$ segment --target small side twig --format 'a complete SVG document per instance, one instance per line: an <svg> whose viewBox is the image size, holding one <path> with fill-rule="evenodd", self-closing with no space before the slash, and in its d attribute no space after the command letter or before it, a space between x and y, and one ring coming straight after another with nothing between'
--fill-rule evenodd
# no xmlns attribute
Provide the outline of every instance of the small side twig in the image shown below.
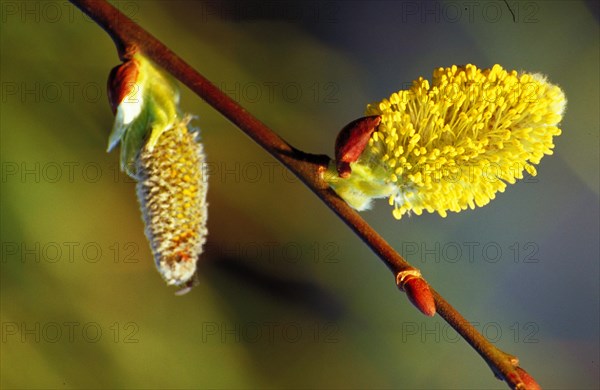
<svg viewBox="0 0 600 390"><path fill-rule="evenodd" d="M400 255L363 219L329 188L321 177L322 170L326 168L329 162L328 156L305 153L294 148L195 70L163 44L104 0L71 0L71 2L89 16L111 36L115 43L121 59L128 60L133 52L140 50L149 58L169 72L244 132L291 171L343 220L379 257L394 275L415 269ZM523 370L518 367L518 359L498 349L486 339L455 309L437 292L431 288L438 314L446 320L484 359L499 379L503 379L513 389L535 388L535 381Z"/></svg>

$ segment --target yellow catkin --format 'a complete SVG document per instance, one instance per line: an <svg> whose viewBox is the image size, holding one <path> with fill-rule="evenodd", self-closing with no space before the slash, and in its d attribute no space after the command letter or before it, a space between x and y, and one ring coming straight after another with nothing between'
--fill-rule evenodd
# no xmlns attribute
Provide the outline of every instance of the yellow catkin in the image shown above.
<svg viewBox="0 0 600 390"><path fill-rule="evenodd" d="M206 196L208 182L204 172L204 154L202 144L197 141L197 132L191 132L188 128L189 118L176 122L173 128L161 134L153 148L143 148L138 159L138 170L140 178L137 184L137 193L146 227L145 231L151 247L158 270L169 285L182 285L191 281L196 271L196 264L206 238L207 205Z"/></svg>
<svg viewBox="0 0 600 390"><path fill-rule="evenodd" d="M552 153L554 136L560 135L561 131L558 127L566 105L566 98L560 88L547 82L544 76L537 74L520 74L515 71L508 72L498 65L488 69L479 69L473 65L435 69L431 84L422 78L415 80L411 88L392 94L390 98L367 106L367 115L382 115L382 121L362 155L379 157L388 173L387 182L397 183L397 189L390 200L394 207L393 216L398 219L409 210L419 215L424 211L437 212L444 218L448 211L458 212L465 209L487 204L498 191L503 192L507 184L523 178L523 170L534 176L536 171L532 164L538 164L543 156Z"/></svg>

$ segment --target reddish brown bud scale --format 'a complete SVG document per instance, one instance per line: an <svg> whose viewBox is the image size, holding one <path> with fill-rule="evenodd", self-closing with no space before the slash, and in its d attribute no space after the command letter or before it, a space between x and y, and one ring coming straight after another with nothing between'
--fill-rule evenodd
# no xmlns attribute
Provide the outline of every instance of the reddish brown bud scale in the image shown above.
<svg viewBox="0 0 600 390"><path fill-rule="evenodd" d="M519 375L517 373L513 372L508 373L505 378L498 372L494 372L495 377L500 380L503 380L510 384L511 383L515 383L518 385L514 388L523 390L523 386L524 384L521 380Z"/></svg>
<svg viewBox="0 0 600 390"><path fill-rule="evenodd" d="M350 163L357 161L366 147L371 136L381 121L381 116L376 115L360 118L351 122L342 129L336 138L335 147L335 156L337 167L338 175L343 178L348 177L351 173Z"/></svg>
<svg viewBox="0 0 600 390"><path fill-rule="evenodd" d="M542 388L526 371L519 367L516 368L520 379L524 384L526 389L529 390L542 390Z"/></svg>
<svg viewBox="0 0 600 390"><path fill-rule="evenodd" d="M424 314L431 317L434 316L436 312L436 308L434 299L428 284L422 277L419 271L413 268L412 270L404 271L397 274L396 282L399 288L405 292L413 305L419 309Z"/></svg>
<svg viewBox="0 0 600 390"><path fill-rule="evenodd" d="M113 114L116 114L117 108L124 99L133 92L135 94L135 86L139 73L139 63L134 60L129 60L113 68L110 72L107 86L109 103L110 103Z"/></svg>

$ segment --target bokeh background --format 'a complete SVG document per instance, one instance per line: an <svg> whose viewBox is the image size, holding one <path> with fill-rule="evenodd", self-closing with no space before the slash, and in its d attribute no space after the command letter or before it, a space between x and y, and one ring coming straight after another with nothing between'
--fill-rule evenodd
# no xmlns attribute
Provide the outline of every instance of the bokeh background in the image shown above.
<svg viewBox="0 0 600 390"><path fill-rule="evenodd" d="M112 42L105 32L67 2L1 1L1 9L1 320L2 328L0 385L4 388L284 388L503 389L482 359L439 318L425 318L399 293L388 270L318 199L248 138L188 90L182 87L182 107L197 115L211 170L209 239L199 272L199 285L186 296L175 296L156 273L143 229L132 180L118 171L118 153L105 153L112 118L104 88L109 70L119 62ZM367 103L377 101L437 67L470 63L543 73L565 90L569 102L554 156L543 158L536 177L519 182L484 208L447 216L426 215L395 221L385 200L363 216L396 248L422 270L428 281L500 348L520 357L523 366L547 389L599 388L599 51L598 4L574 1L507 1L460 1L437 2L345 1L272 2L120 1L113 3L292 144L305 151L331 155L337 130L362 114Z"/></svg>

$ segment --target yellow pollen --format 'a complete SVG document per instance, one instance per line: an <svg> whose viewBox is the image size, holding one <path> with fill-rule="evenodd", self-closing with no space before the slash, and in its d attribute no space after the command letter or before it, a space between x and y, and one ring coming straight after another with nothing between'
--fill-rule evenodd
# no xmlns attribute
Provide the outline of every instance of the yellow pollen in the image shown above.
<svg viewBox="0 0 600 390"><path fill-rule="evenodd" d="M423 78L416 79L409 90L395 92L387 99L368 105L366 115L381 115L382 120L361 157L361 161L378 161L384 176L375 178L384 183L394 183L398 188L388 199L394 207L393 216L398 219L411 210L418 215L424 210L446 216L448 211L458 211L487 204L497 193L505 190L507 184L522 178L525 170L531 175L538 173L532 164L538 164L543 156L553 154L553 137L561 134L559 126L567 102L562 90L546 81L545 76L504 70L499 64L489 69L480 69L470 65L435 69L431 83Z"/></svg>

